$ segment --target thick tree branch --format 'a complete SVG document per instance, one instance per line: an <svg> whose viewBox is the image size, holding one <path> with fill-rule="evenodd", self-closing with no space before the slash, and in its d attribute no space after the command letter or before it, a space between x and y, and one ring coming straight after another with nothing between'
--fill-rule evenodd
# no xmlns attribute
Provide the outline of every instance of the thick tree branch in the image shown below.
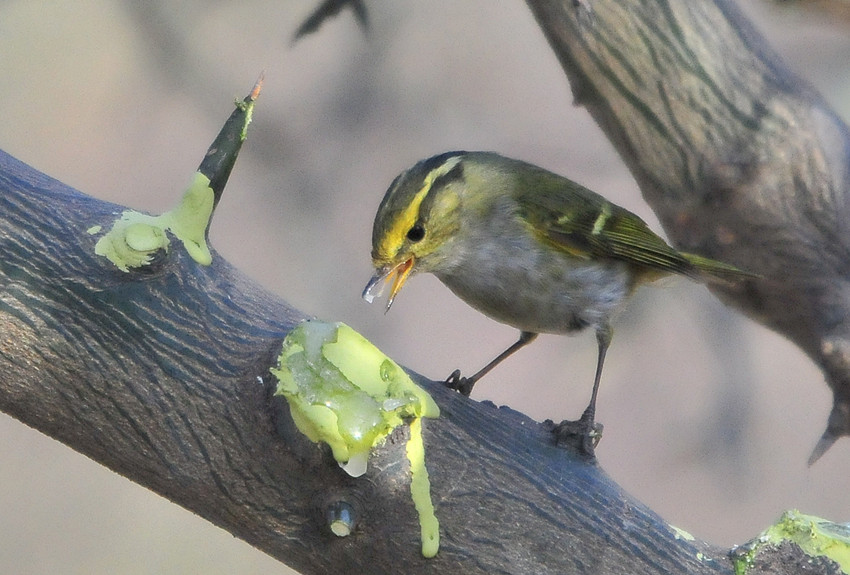
<svg viewBox="0 0 850 575"><path fill-rule="evenodd" d="M520 414L467 400L437 384L427 383L443 409L440 420L425 422L428 466L443 537L439 557L426 561L419 555L419 528L409 493L404 443L399 436L376 451L368 476L354 480L341 471L328 454L295 431L282 400L273 397L269 372L285 333L304 316L251 282L217 256L210 267L199 266L177 247L157 262L155 271L123 273L93 252L95 239L85 231L94 224L109 225L120 208L84 196L0 153L0 393L0 409L195 512L304 573L397 572L493 573L497 572L651 574L684 571L691 573L731 572L723 550L683 540L665 522L621 492L600 469L552 446L548 431ZM339 500L353 505L361 517L355 535L336 539L327 528L325 510Z"/></svg>
<svg viewBox="0 0 850 575"><path fill-rule="evenodd" d="M838 436L850 434L850 206L848 202L850 135L845 125L815 92L788 71L730 0L608 1L527 0L568 75L576 102L586 107L617 148L673 241L680 248L724 260L762 275L764 279L737 286L716 286L714 291L725 300L793 341L820 365L834 394L834 406L828 428L814 455L820 455Z"/></svg>

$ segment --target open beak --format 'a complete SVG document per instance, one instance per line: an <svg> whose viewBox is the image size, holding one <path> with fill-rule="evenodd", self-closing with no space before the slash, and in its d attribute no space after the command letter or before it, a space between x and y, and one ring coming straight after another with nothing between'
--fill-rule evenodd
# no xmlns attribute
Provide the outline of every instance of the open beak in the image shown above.
<svg viewBox="0 0 850 575"><path fill-rule="evenodd" d="M377 269L376 272L367 284L361 297L369 303L373 303L375 297L379 297L383 291L386 284L393 280L393 282L385 311L389 311L397 293L400 291L411 272L413 268L414 258L412 257L395 266L387 266Z"/></svg>

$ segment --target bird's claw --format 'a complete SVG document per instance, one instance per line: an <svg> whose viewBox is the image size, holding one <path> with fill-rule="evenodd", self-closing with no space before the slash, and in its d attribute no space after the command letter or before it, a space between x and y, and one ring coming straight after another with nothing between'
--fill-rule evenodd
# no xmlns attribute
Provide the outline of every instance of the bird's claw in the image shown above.
<svg viewBox="0 0 850 575"><path fill-rule="evenodd" d="M454 390L467 397L470 395L476 381L474 378L462 377L459 369L455 369L444 382L447 387Z"/></svg>
<svg viewBox="0 0 850 575"><path fill-rule="evenodd" d="M592 415L585 412L580 419L575 421L565 420L558 424L548 421L555 439L556 445L571 447L591 459L595 459L595 448L601 439L604 427L601 423L595 422Z"/></svg>

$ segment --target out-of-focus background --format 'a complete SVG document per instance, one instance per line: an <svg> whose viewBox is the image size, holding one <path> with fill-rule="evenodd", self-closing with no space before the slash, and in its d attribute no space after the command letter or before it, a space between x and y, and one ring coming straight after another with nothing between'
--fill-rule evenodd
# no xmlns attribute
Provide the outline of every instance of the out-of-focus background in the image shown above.
<svg viewBox="0 0 850 575"><path fill-rule="evenodd" d="M221 255L304 312L349 323L402 363L432 378L444 378L457 366L470 373L515 339L516 333L474 312L429 275L411 280L387 316L358 297L369 275L371 217L393 176L419 159L450 149L493 149L571 176L659 226L618 157L584 110L572 106L568 81L523 2L429 0L370 3L370 32L365 37L348 11L293 46L291 35L319 0L237 2L94 0L75 2L8 0L0 4L0 149L93 196L154 213L171 207L238 97L246 95L263 69L267 77L249 136L215 218L210 238ZM724 308L704 288L681 279L640 291L618 322L601 391L599 415L606 432L597 454L603 467L619 484L674 524L716 544L730 545L750 539L790 507L843 522L850 520L850 440L840 441L810 470L805 463L826 422L832 399L819 371L791 343ZM289 572L284 566L206 522L10 418L0 416L0 573L244 574ZM510 406L540 420L579 416L588 398L597 348L592 334L569 337L544 336L481 382L472 397ZM788 64L815 85L845 118L850 116L850 32L825 16L760 0L742 3Z"/></svg>

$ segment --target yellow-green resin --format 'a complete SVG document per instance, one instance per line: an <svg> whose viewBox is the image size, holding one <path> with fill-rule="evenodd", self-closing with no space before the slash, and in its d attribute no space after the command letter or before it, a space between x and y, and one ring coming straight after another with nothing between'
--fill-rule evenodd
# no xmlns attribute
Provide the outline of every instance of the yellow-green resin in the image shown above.
<svg viewBox="0 0 850 575"><path fill-rule="evenodd" d="M419 516L423 556L430 558L437 554L439 547L439 523L436 517L430 493L430 482L424 459L424 446L421 430L421 418L416 418L410 424L410 439L407 444L406 448L411 470L411 491L413 502Z"/></svg>
<svg viewBox="0 0 850 575"><path fill-rule="evenodd" d="M795 510L785 512L777 523L770 527L748 545L750 550L735 561L735 570L737 575L745 575L761 547L768 545L778 545L783 541L790 541L798 545L809 556L824 556L836 562L844 573L850 574L850 524L837 524L815 516L802 514Z"/></svg>
<svg viewBox="0 0 850 575"><path fill-rule="evenodd" d="M361 335L345 324L307 321L292 330L284 341L277 368L270 371L279 379L276 394L286 397L295 424L311 441L328 443L335 459L346 472L355 477L365 473L370 451L398 426L410 420L410 439L406 447L411 471L411 495L420 520L423 556L432 558L439 548L439 526L430 496L430 485L424 461L424 447L421 430L421 417L435 418L439 416L439 408L427 392L416 385L402 369Z"/></svg>
<svg viewBox="0 0 850 575"><path fill-rule="evenodd" d="M159 216L153 216L126 209L115 222L110 231L100 238L95 246L95 253L108 259L120 269L126 272L131 268L138 268L149 264L154 254L160 249L167 250L170 242L168 236L169 231L182 242L189 255L201 265L210 265L212 258L206 240L205 233L214 207L214 192L209 186L211 180L197 171L192 182L185 192L179 204L174 209ZM87 231L92 234L99 233L101 226L94 226Z"/></svg>
<svg viewBox="0 0 850 575"><path fill-rule="evenodd" d="M694 541L695 537L691 534L683 529L680 528L673 525L668 526L673 530L675 538L678 540Z"/></svg>

